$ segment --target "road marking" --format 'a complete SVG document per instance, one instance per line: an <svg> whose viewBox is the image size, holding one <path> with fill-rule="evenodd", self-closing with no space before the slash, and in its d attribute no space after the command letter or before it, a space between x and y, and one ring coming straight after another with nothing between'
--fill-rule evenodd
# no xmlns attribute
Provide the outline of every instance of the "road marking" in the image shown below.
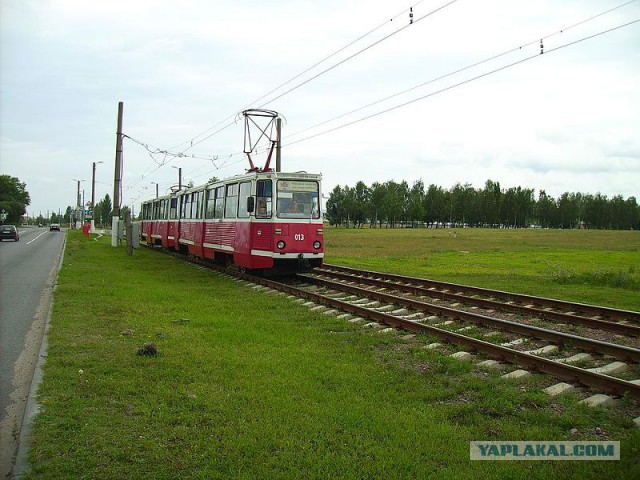
<svg viewBox="0 0 640 480"><path fill-rule="evenodd" d="M46 233L48 232L42 232L42 233L30 241L25 244L29 245L30 244L39 238Z"/></svg>

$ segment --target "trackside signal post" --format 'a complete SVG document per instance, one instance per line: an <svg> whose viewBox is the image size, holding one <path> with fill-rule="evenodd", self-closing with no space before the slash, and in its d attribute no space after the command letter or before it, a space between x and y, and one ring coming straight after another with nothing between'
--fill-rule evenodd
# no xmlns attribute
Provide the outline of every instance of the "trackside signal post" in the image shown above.
<svg viewBox="0 0 640 480"><path fill-rule="evenodd" d="M115 166L114 181L114 198L112 218L112 239L111 241L112 247L118 246L118 236L120 208L120 196L122 176L122 155L123 149L122 142L123 138L122 134L123 112L123 102L119 102L118 107L117 135L116 144Z"/></svg>

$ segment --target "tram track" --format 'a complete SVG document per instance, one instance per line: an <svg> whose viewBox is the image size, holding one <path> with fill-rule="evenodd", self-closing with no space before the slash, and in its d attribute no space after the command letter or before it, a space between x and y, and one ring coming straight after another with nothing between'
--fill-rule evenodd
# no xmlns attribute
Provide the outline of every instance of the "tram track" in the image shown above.
<svg viewBox="0 0 640 480"><path fill-rule="evenodd" d="M558 344L569 344L585 350L613 356L620 359L640 363L640 350L615 344L564 333L552 330L519 323L457 309L435 305L425 302L377 291L331 281L304 274L298 276L317 285L352 294L377 300L388 305L396 305L410 308L416 312L421 312L441 318L461 321L464 324L470 323L494 328L505 331L552 342Z"/></svg>
<svg viewBox="0 0 640 480"><path fill-rule="evenodd" d="M327 275L333 278L365 284L378 288L385 288L413 294L477 307L492 311L507 312L557 323L565 323L640 338L640 312L616 309L519 294L412 277L354 269L346 267L325 264L322 268L316 269L316 273Z"/></svg>

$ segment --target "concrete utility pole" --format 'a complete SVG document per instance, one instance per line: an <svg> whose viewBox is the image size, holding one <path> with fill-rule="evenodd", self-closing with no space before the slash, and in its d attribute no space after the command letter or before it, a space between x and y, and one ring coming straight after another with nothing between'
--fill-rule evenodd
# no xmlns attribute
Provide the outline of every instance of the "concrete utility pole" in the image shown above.
<svg viewBox="0 0 640 480"><path fill-rule="evenodd" d="M80 222L84 215L80 213L81 204L82 202L80 192L80 183L84 181L85 180L74 179L73 180L77 182L77 196L76 207L74 217L75 223L75 227L73 228L80 228ZM84 206L81 207L84 209Z"/></svg>
<svg viewBox="0 0 640 480"><path fill-rule="evenodd" d="M281 125L282 123L281 118L278 117L276 120L277 144L276 142L276 173L281 171L281 140L282 140L281 133Z"/></svg>
<svg viewBox="0 0 640 480"><path fill-rule="evenodd" d="M80 185L81 181L81 180L76 180L77 182L77 200L76 207L79 209L81 205Z"/></svg>
<svg viewBox="0 0 640 480"><path fill-rule="evenodd" d="M178 188L180 191L182 187L182 168L180 167L172 166L172 168L174 168L178 170L179 177Z"/></svg>
<svg viewBox="0 0 640 480"><path fill-rule="evenodd" d="M112 219L112 239L111 243L113 247L118 246L118 235L120 208L120 195L122 176L122 154L123 150L122 143L123 102L119 102L118 107L117 133L116 146L114 185L114 197Z"/></svg>
<svg viewBox="0 0 640 480"><path fill-rule="evenodd" d="M91 233L95 233L95 213L94 209L95 205L95 183L96 165L104 162L100 161L98 162L93 162L92 167L92 183L91 206Z"/></svg>

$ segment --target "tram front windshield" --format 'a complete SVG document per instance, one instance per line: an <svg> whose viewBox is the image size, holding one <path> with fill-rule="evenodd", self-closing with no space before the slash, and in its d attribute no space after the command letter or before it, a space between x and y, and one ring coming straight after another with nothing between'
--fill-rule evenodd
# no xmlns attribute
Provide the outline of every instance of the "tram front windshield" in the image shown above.
<svg viewBox="0 0 640 480"><path fill-rule="evenodd" d="M277 183L277 214L278 218L299 219L309 218L316 219L320 218L319 197L319 186L317 181L295 180L279 180Z"/></svg>

